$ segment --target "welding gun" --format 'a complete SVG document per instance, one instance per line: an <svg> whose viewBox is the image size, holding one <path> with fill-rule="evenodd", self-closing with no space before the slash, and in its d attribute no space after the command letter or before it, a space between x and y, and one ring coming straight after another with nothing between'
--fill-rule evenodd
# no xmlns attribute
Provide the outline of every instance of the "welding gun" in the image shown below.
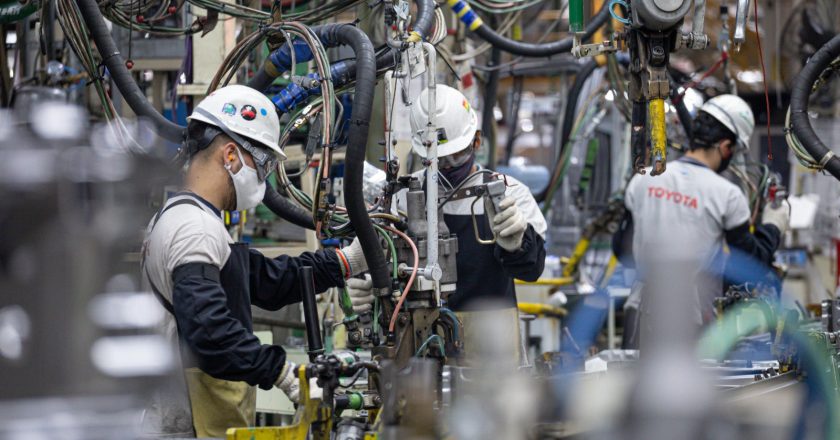
<svg viewBox="0 0 840 440"><path fill-rule="evenodd" d="M493 228L493 219L497 213L502 210L500 204L505 196L506 188L506 184L504 180L494 180L471 188L473 191L474 199L471 206L471 214L475 236L476 240L481 244L489 245L496 243L496 236L488 240L480 237L475 207L476 203L480 200L484 201L485 211L485 215L491 229Z"/></svg>

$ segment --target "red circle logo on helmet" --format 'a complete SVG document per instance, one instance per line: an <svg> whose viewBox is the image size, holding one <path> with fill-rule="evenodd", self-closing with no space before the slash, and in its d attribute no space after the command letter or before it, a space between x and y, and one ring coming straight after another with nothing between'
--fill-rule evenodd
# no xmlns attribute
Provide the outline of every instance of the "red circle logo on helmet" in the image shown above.
<svg viewBox="0 0 840 440"><path fill-rule="evenodd" d="M244 105L241 110L240 113L243 119L248 120L246 121L251 121L255 119L257 114L256 110L253 106L249 105Z"/></svg>

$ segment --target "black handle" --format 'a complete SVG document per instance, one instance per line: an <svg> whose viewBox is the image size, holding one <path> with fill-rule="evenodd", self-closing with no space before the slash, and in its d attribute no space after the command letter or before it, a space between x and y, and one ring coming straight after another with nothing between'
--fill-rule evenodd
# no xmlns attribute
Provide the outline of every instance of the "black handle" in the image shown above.
<svg viewBox="0 0 840 440"><path fill-rule="evenodd" d="M310 361L314 361L317 356L324 353L324 349L322 341L315 293L313 270L311 266L303 266L298 269L298 276L301 286L301 293L308 348L308 353Z"/></svg>

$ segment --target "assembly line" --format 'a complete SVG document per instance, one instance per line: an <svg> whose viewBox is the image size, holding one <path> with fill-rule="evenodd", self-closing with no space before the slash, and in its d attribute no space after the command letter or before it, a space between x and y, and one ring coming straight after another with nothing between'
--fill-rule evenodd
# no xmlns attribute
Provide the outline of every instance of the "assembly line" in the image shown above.
<svg viewBox="0 0 840 440"><path fill-rule="evenodd" d="M773 2L758 0L0 0L0 428L1 439L336 439L840 439L840 165L836 74L840 64L840 5L828 0Z"/></svg>

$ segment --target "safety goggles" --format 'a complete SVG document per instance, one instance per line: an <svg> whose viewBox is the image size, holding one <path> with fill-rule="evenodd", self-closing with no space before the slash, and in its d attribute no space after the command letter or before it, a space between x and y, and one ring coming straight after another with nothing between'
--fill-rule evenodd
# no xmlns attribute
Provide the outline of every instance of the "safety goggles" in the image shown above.
<svg viewBox="0 0 840 440"><path fill-rule="evenodd" d="M224 133L236 142L236 143L250 154L254 162L258 178L260 182L264 182L268 177L277 167L279 161L276 155L275 155L266 148L260 147L238 134L228 129L223 122L210 113L202 109L194 110L214 123L213 129L219 130L219 134Z"/></svg>
<svg viewBox="0 0 840 440"><path fill-rule="evenodd" d="M471 146L463 150L447 156L439 157L439 167L444 169L449 168L455 168L463 165L468 162L471 157L473 152Z"/></svg>

